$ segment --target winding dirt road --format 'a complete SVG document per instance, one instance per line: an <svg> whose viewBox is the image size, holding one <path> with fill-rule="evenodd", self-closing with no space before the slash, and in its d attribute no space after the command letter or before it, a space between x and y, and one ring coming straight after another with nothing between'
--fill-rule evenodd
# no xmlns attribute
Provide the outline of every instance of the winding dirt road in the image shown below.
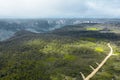
<svg viewBox="0 0 120 80"><path fill-rule="evenodd" d="M83 78L83 80L90 80L99 70L106 62L113 54L113 50L109 42L108 44L107 44L110 49L110 52L109 53L105 58L99 65L98 63L98 67L94 69L93 67L93 71L86 77L81 73L81 74Z"/></svg>

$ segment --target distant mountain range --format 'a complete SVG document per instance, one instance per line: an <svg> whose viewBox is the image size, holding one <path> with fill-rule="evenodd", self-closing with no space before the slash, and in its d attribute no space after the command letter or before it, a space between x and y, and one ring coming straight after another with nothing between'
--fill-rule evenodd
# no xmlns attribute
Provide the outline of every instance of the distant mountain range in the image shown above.
<svg viewBox="0 0 120 80"><path fill-rule="evenodd" d="M26 31L30 31L36 33L42 33L50 31L56 29L60 28L67 25L74 25L84 23L109 23L113 22L117 23L120 21L117 19L76 19L72 18L74 19L1 19L0 22L0 41L6 40L7 39L13 36L16 32L26 30Z"/></svg>

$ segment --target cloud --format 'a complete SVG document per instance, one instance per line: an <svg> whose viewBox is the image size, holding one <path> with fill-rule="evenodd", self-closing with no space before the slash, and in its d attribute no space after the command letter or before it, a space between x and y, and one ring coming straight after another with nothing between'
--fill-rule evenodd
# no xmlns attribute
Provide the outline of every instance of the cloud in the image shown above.
<svg viewBox="0 0 120 80"><path fill-rule="evenodd" d="M0 0L0 18L39 18L56 17L87 17L120 17L120 1L118 0L87 0Z"/></svg>
<svg viewBox="0 0 120 80"><path fill-rule="evenodd" d="M120 17L120 6L119 5L120 1L116 0L112 0L112 1L105 0L104 2L102 1L92 2L88 2L89 9L90 7L91 9L89 10L92 10L88 12L90 12L97 16L110 17ZM95 12L96 12L96 13L95 14Z"/></svg>
<svg viewBox="0 0 120 80"><path fill-rule="evenodd" d="M53 2L46 0L0 0L0 16L4 16L15 17L32 17L47 16L49 12L50 13L53 13L51 12L52 10L53 7L54 9L54 5L56 1L54 0L51 1Z"/></svg>

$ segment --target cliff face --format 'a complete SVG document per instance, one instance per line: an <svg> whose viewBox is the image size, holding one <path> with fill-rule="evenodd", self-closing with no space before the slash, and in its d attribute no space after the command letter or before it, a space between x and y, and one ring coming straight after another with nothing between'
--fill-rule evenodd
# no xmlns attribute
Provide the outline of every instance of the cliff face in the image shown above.
<svg viewBox="0 0 120 80"><path fill-rule="evenodd" d="M5 40L13 36L14 34L15 33L19 31L24 30L33 32L38 33L43 33L48 31L53 30L62 26L63 24L62 25L61 21L59 21L51 22L51 23L47 20L39 20L35 19L33 20L0 20L0 41Z"/></svg>
<svg viewBox="0 0 120 80"><path fill-rule="evenodd" d="M103 26L101 27L104 28L108 28L112 27L113 30L116 26L117 28L115 29L118 29L120 22L119 20L116 21L111 23L112 20L110 19L111 20L99 19L78 19L74 18L76 19L72 18L74 19L6 19L0 20L0 41L8 39L14 35L14 33L15 33L22 30L30 31L36 33L44 33L50 31L66 26L68 26L67 29L69 28L69 30L73 30L74 26L73 28L69 25L74 25L85 24L83 25L79 25L82 27L87 26L85 27L90 26L94 26L94 25L98 28L99 27ZM77 28L77 25L76 28L78 30L81 28ZM101 25L97 25L97 27L96 24L100 24ZM62 29L66 30L65 28ZM88 24L90 25L85 25Z"/></svg>

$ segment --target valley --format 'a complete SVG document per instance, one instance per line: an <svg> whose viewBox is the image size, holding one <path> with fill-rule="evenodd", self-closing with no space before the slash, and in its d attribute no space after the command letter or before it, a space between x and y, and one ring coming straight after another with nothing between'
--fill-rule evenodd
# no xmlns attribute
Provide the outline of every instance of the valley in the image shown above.
<svg viewBox="0 0 120 80"><path fill-rule="evenodd" d="M1 38L0 45L0 80L83 80L82 76L81 76L80 72L84 73L84 75L89 75L93 70L88 66L90 65L95 67L93 68L97 68L99 66L95 64L97 63L101 63L110 52L110 48L112 47L113 51L112 55L96 73L90 80L120 80L119 73L120 75L120 32L119 34L120 26L120 20L118 19L44 19L40 20L5 20L0 21L0 40ZM107 46L108 42L109 43L111 44Z"/></svg>

